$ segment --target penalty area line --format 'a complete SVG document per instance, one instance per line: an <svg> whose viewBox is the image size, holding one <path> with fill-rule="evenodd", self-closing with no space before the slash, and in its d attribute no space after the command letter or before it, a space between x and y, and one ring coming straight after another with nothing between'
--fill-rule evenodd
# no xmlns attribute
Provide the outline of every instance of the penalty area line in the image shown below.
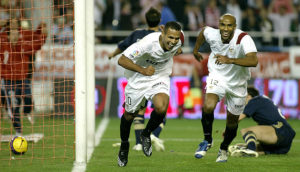
<svg viewBox="0 0 300 172"><path fill-rule="evenodd" d="M103 135L103 134L105 131L109 122L109 119L108 118L104 118L99 125L97 130L95 134L95 147L99 145L101 141L101 139Z"/></svg>

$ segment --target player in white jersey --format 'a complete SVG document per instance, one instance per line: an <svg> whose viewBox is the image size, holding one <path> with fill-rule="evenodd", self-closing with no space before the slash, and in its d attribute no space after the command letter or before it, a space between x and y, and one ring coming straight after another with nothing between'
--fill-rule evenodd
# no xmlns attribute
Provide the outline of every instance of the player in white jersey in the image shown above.
<svg viewBox="0 0 300 172"><path fill-rule="evenodd" d="M198 148L195 153L195 158L200 158L204 157L207 151L212 145L212 128L214 117L214 110L218 102L225 96L225 103L227 106L227 112L226 127L224 135L224 139L220 147L216 162L227 162L227 153L228 147L237 134L238 122L239 116L244 110L247 93L247 81L250 77L249 67L255 67L258 63L256 47L251 37L246 33L236 28L236 18L230 14L225 14L219 18L219 29L214 29L210 27L204 28L199 34L193 51L195 58L199 61L203 59L201 53L198 52L199 48L205 41L210 45L211 51L208 63L209 74L207 81L205 100L202 110L202 121L201 119L204 135L204 140L200 143Z"/></svg>
<svg viewBox="0 0 300 172"><path fill-rule="evenodd" d="M154 32L158 32L158 31L163 29L163 25L159 26L159 24L161 20L161 13L156 9L151 7L147 12L145 15L148 27L147 29L138 29L132 32L131 34L118 44L118 46L113 52L108 55L109 60L110 59L121 53L125 50L131 45L140 40L147 35ZM133 150L140 151L142 150L142 146L140 138L141 133L144 128L144 114L147 108L147 105L148 101L146 101L144 107L140 109L133 122L134 126L136 140L136 144L133 146ZM166 117L163 122L159 125L159 127L154 130L151 135L151 140L153 144L157 151L164 151L165 149L163 142L164 141L159 138L159 136L166 123ZM178 55L181 52L177 52Z"/></svg>
<svg viewBox="0 0 300 172"><path fill-rule="evenodd" d="M130 132L130 128L134 118L138 112L139 108L144 105L146 100L151 100L154 106L154 110L151 112L151 116L145 128L141 134L141 138L144 154L149 157L152 153L150 134L154 129L156 129L163 120L166 114L169 102L170 78L168 77L172 74L173 57L183 44L183 35L181 31L181 26L176 22L168 22L161 33L157 32L149 34L139 41L133 44L124 51L122 56L118 59L118 64L126 69L125 71L125 75L128 81L125 91L125 111L121 118L120 131L121 141L121 145L118 157L118 165L122 167L127 165L128 160L129 144L128 140Z"/></svg>

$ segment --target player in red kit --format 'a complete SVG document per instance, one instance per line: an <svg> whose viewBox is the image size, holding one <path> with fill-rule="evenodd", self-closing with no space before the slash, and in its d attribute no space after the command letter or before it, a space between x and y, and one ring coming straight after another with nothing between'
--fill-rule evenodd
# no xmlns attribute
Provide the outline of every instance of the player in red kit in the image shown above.
<svg viewBox="0 0 300 172"><path fill-rule="evenodd" d="M26 86L26 82L25 81L29 73L28 69L29 67L29 63L32 63L30 58L34 55L36 51L41 49L42 46L45 42L47 35L47 30L45 24L41 24L35 32L29 30L27 31L19 28L19 22L16 20L12 20L6 34L1 34L0 39L0 59L1 69L0 67L1 75L1 88L2 92L1 97L5 96L5 99L9 116L11 119L17 135L22 134L22 129L20 121L20 106L23 93Z"/></svg>

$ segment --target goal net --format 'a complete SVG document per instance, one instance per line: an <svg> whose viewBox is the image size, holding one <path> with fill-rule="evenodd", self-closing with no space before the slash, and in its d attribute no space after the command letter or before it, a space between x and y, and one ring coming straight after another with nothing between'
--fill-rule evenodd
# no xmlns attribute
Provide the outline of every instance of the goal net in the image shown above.
<svg viewBox="0 0 300 172"><path fill-rule="evenodd" d="M73 161L75 157L75 130L74 119L75 105L74 101L75 95L75 86L74 81L75 77L74 56L74 5L73 0L0 0L0 61L1 65L0 69L1 73L0 136L0 161L10 161L18 159L39 160L52 160L62 162L62 159ZM28 141L28 151L23 155L16 155L11 152L8 143L14 137L19 135L22 136Z"/></svg>

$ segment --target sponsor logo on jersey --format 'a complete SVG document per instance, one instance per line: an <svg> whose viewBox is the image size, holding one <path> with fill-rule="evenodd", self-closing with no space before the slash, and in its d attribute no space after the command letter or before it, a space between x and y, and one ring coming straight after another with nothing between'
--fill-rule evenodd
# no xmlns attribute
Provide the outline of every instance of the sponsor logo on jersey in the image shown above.
<svg viewBox="0 0 300 172"><path fill-rule="evenodd" d="M155 83L152 87L152 88L156 87L160 85L165 85L166 86L168 85L163 82L157 82L159 83Z"/></svg>
<svg viewBox="0 0 300 172"><path fill-rule="evenodd" d="M168 62L168 60L165 60L160 62L156 62L149 59L147 59L146 62L154 65L163 64Z"/></svg>
<svg viewBox="0 0 300 172"><path fill-rule="evenodd" d="M243 108L244 105L235 105L235 108Z"/></svg>

